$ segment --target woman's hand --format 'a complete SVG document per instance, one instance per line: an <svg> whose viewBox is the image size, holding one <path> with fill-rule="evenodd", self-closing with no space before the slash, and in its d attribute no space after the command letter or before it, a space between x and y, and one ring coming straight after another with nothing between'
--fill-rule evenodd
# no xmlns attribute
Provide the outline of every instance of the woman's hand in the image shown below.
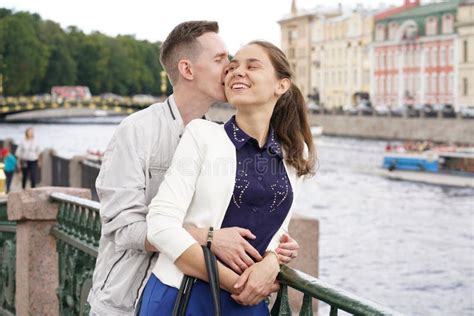
<svg viewBox="0 0 474 316"><path fill-rule="evenodd" d="M282 264L287 264L293 259L297 257L298 253L299 246L298 243L287 234L283 234L280 240L280 242L279 247L275 250L278 255L279 263Z"/></svg>
<svg viewBox="0 0 474 316"><path fill-rule="evenodd" d="M243 305L255 305L259 303L273 292L277 291L279 287L278 282L275 281L280 269L277 256L272 253L268 253L262 261L257 263L246 269L238 279L234 286L234 288L241 292L237 295L233 293L232 297L235 301Z"/></svg>

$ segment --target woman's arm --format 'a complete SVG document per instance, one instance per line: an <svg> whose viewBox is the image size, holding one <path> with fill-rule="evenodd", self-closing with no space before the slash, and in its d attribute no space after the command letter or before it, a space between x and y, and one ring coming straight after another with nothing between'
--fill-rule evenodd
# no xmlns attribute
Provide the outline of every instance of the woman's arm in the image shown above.
<svg viewBox="0 0 474 316"><path fill-rule="evenodd" d="M175 261L176 266L185 274L208 282L208 274L206 268L202 247L197 242L183 252L181 256ZM239 275L219 262L218 263L218 267L219 279L221 288L231 293L236 294L240 293L240 289L233 286L237 282Z"/></svg>

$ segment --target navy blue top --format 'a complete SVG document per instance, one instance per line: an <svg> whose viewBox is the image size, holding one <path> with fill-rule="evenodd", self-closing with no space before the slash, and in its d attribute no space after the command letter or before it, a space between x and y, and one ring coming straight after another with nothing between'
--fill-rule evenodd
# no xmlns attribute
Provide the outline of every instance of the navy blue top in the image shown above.
<svg viewBox="0 0 474 316"><path fill-rule="evenodd" d="M231 227L236 226L249 229L256 236L256 240L249 240L250 244L263 256L273 236L281 226L288 213L293 201L293 192L283 162L282 150L274 129L270 127L266 143L260 148L257 140L251 137L238 127L234 115L224 126L226 132L236 149L237 164L234 191L221 227Z"/></svg>

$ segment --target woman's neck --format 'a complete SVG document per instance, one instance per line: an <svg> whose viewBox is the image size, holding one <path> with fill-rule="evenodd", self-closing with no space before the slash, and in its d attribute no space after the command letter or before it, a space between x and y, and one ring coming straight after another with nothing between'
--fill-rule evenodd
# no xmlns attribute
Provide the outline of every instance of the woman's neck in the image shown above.
<svg viewBox="0 0 474 316"><path fill-rule="evenodd" d="M237 125L247 134L258 141L260 148L264 145L267 139L272 113L274 111L246 111L238 110L235 117Z"/></svg>

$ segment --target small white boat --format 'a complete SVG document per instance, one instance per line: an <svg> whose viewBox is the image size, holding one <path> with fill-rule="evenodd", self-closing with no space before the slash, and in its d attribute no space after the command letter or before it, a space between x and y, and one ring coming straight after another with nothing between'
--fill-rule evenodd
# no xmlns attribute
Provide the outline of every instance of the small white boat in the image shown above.
<svg viewBox="0 0 474 316"><path fill-rule="evenodd" d="M321 126L312 126L311 128L310 126L311 133L313 137L320 137L323 133L323 127Z"/></svg>

